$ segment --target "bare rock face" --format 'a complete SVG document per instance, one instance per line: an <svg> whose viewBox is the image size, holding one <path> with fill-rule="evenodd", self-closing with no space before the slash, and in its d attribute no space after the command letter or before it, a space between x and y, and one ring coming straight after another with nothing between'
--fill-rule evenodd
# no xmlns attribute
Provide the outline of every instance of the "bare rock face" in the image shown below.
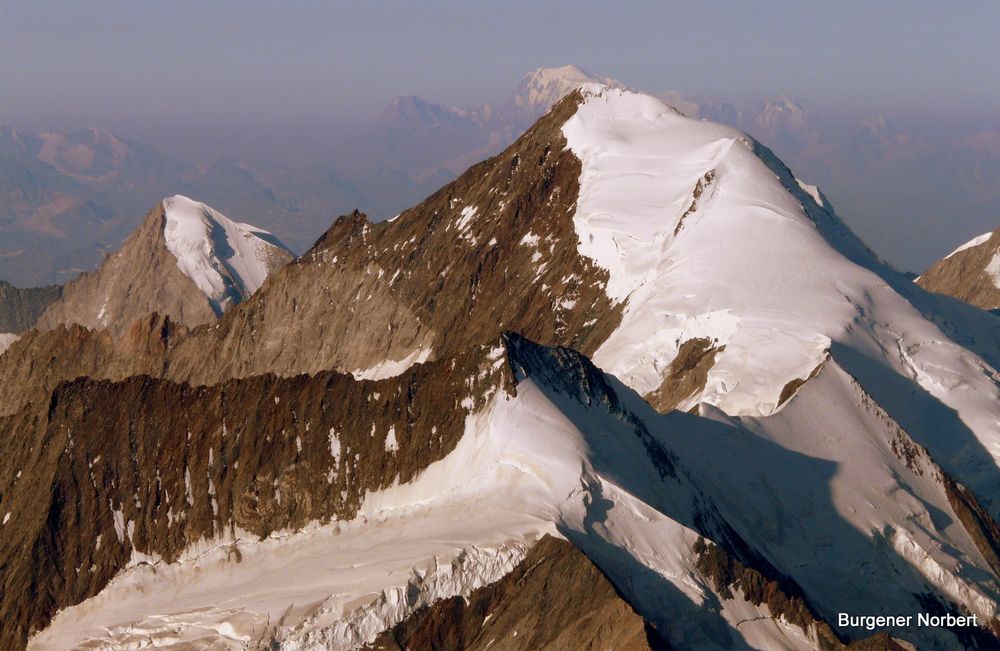
<svg viewBox="0 0 1000 651"><path fill-rule="evenodd" d="M25 289L17 288L4 281L0 280L0 333L18 334L32 327L40 316L50 304L58 299L63 291L59 285Z"/></svg>
<svg viewBox="0 0 1000 651"><path fill-rule="evenodd" d="M668 411L703 388L707 379L707 375L713 364L716 354L725 348L725 345L717 346L707 338L694 338L681 343L678 353L660 387L646 398L654 408L662 412Z"/></svg>
<svg viewBox="0 0 1000 651"><path fill-rule="evenodd" d="M372 224L360 212L340 218L309 252L272 276L264 289L212 327L198 329L172 353L170 377L198 383L216 381L220 372L235 378L268 371L283 375L333 368L369 376L385 375L388 363L449 356L511 329L543 344L568 345L586 353L594 351L620 321L620 307L613 306L603 291L607 273L579 254L572 220L577 198L580 162L568 149L560 127L576 111L580 96L577 92L567 97L505 152L476 166L394 221ZM203 363L205 350L216 351L217 364L209 368Z"/></svg>
<svg viewBox="0 0 1000 651"><path fill-rule="evenodd" d="M222 278L221 298L212 295L199 283L206 270L197 268L206 266L225 253L218 249L232 248L223 235L208 232L205 241L196 243L207 250L206 260L187 260L171 248L172 225L163 206L174 198L158 204L149 212L140 228L130 236L119 250L109 255L96 271L83 274L67 285L60 299L48 307L37 323L40 329L50 330L61 324L79 324L94 330L107 330L116 338L121 337L134 322L155 312L168 317L174 322L191 327L215 320L221 312L247 297L252 291L237 277ZM262 262L266 270L278 268L291 260L291 254L281 247L262 240L262 247L267 254ZM228 267L219 264L224 272Z"/></svg>
<svg viewBox="0 0 1000 651"><path fill-rule="evenodd" d="M517 567L500 581L476 590L466 598L456 597L441 601L416 613L379 637L369 648L373 651L402 651L409 649L535 651L617 650L665 650L670 646L617 592L605 575L582 553L569 542L546 536L539 541Z"/></svg>
<svg viewBox="0 0 1000 651"><path fill-rule="evenodd" d="M931 267L915 281L927 290L950 295L987 310L995 310L1000 308L1000 229L974 239Z"/></svg>
<svg viewBox="0 0 1000 651"><path fill-rule="evenodd" d="M216 315L206 299L180 270L166 247L163 235L164 217L162 205L158 204L148 214L140 228L128 238L120 250L109 255L96 271L84 273L67 285L63 297L48 308L36 324L44 330L75 323L94 330L107 330L117 339L133 321L154 312L168 314L177 321L192 326L215 319Z"/></svg>
<svg viewBox="0 0 1000 651"><path fill-rule="evenodd" d="M120 382L81 379L59 386L47 404L33 404L0 422L5 441L0 459L0 500L6 513L0 547L0 649L22 649L31 633L45 627L56 611L97 594L136 552L172 561L191 543L241 529L263 537L276 530L299 528L311 521L347 520L354 516L367 492L410 480L422 469L449 453L462 435L466 415L511 381L508 367L497 365L479 348L462 357L418 366L397 377L380 381L363 381L333 372L283 379L268 375L197 388L139 375Z"/></svg>
<svg viewBox="0 0 1000 651"><path fill-rule="evenodd" d="M131 324L116 341L108 331L91 330L77 324L59 325L51 330L31 330L11 343L0 359L0 414L12 414L28 403L47 404L51 393L62 382L84 376L98 378L121 379L138 374L160 376L164 374L168 350L174 339L187 330L164 317L152 313Z"/></svg>
<svg viewBox="0 0 1000 651"><path fill-rule="evenodd" d="M185 336L174 334L161 359L143 359L146 348L98 343L99 334L87 346L107 348L107 361L92 365L58 348L55 338L41 343L19 340L0 364L0 377L10 389L0 396L0 413L13 413L25 402L31 375L70 379L80 376L119 378L122 367L195 384L211 384L231 378L271 372L284 376L335 369L371 378L391 375L414 361L449 357L511 329L543 344L564 345L591 354L621 321L621 305L612 305L604 290L608 273L580 254L572 220L579 188L580 162L568 149L560 128L575 112L582 96L573 92L506 151L479 164L395 220L372 224L360 212L341 217L302 258L273 272L262 289L217 320L210 304L183 274L162 242L162 205L152 211L142 229L98 271L68 285L63 300L51 307L38 324L45 329L72 322L108 330L119 339L152 311L168 316L171 324L204 324ZM22 368L13 359L28 360L32 346L52 347L51 354L66 362L50 372Z"/></svg>

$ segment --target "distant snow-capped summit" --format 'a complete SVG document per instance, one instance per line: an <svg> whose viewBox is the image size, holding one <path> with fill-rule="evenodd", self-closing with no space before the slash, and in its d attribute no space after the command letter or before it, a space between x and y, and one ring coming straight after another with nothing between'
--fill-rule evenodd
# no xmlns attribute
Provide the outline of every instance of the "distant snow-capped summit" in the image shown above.
<svg viewBox="0 0 1000 651"><path fill-rule="evenodd" d="M562 67L540 68L526 74L503 110L512 123L525 126L529 125L550 109L558 101L577 88L586 84L597 83L615 87L621 87L620 83L612 79L594 77L575 65L567 65Z"/></svg>
<svg viewBox="0 0 1000 651"><path fill-rule="evenodd" d="M247 298L259 288L271 270L286 263L292 255L271 233L248 224L234 222L205 204L181 195L176 195L163 200L165 241L167 249L173 254L181 271L189 277L220 313L230 306Z"/></svg>
<svg viewBox="0 0 1000 651"><path fill-rule="evenodd" d="M38 321L39 328L50 329L60 324L77 323L93 329L107 329L117 335L125 331L135 320L155 312L190 327L211 320L257 291L270 272L291 260L293 255L270 233L250 225L233 222L207 205L179 195L163 199L149 214L141 226L93 272L85 273L67 285L61 298L47 308Z"/></svg>

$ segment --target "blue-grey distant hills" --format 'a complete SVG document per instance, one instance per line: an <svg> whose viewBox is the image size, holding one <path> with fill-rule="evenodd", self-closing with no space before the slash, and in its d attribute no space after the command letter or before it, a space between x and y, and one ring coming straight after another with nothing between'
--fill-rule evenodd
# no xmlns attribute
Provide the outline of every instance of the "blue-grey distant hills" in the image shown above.
<svg viewBox="0 0 1000 651"><path fill-rule="evenodd" d="M176 161L152 148L94 127L68 133L30 133L8 127L0 130L0 277L20 288L68 282L80 273L94 269L108 252L115 250L139 226L149 207L163 197L183 193L201 197L231 214L247 215L247 220L271 231L295 250L303 251L324 231L336 214L366 203L351 185L329 168L293 170L223 158L206 169Z"/></svg>
<svg viewBox="0 0 1000 651"><path fill-rule="evenodd" d="M501 151L567 92L589 81L619 86L614 80L595 77L574 66L531 70L503 103L465 107L447 106L412 94L395 97L370 128L333 146L326 163L299 168L224 157L208 167L178 162L152 148L95 127L67 133L30 133L10 128L0 129L0 278L22 287L68 282L82 271L92 270L138 226L147 208L165 195L188 194L272 232L298 253L307 249L337 215L361 208L375 220L390 217L413 205L475 163ZM790 165L798 177L823 189L861 236L881 254L901 268L921 271L965 240L995 226L1000 209L1000 132L988 130L953 141L924 137L896 127L881 113L853 125L835 126L813 116L799 101L786 97L760 102L703 98L666 91L659 96L684 114L738 127L766 145Z"/></svg>

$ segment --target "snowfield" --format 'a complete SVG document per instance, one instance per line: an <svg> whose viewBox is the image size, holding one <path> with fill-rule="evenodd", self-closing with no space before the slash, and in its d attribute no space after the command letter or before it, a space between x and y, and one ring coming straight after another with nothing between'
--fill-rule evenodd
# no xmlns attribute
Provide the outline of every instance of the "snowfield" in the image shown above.
<svg viewBox="0 0 1000 651"><path fill-rule="evenodd" d="M609 272L608 297L625 306L622 323L596 351L593 362L644 395L657 389L683 341L703 336L726 348L718 354L704 389L677 408L686 410L699 403L711 404L732 415L768 415L778 410L780 393L790 381L807 378L829 351L860 355L859 362L905 379L954 411L993 461L960 453L938 460L984 495L1000 498L997 464L1000 459L1000 377L986 362L954 342L876 273L846 258L828 241L816 222L817 216L830 218L817 201L812 213L788 187L763 160L748 137L731 128L685 117L652 96L592 84L583 86L584 102L562 128L569 147L582 162L580 195L574 220L581 253Z"/></svg>
<svg viewBox="0 0 1000 651"><path fill-rule="evenodd" d="M11 333L0 333L0 356L15 342L19 339L19 335Z"/></svg>
<svg viewBox="0 0 1000 651"><path fill-rule="evenodd" d="M961 245L942 259L947 259L964 250L978 246L988 241L994 232L990 231L980 235Z"/></svg>

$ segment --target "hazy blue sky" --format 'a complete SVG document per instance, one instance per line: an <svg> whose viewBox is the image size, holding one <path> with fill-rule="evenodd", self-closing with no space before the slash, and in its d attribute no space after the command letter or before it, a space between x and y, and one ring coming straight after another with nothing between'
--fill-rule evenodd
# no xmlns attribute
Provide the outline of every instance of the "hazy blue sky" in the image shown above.
<svg viewBox="0 0 1000 651"><path fill-rule="evenodd" d="M103 125L180 153L211 157L238 143L267 147L284 139L330 139L345 125L358 125L378 113L392 96L405 91L456 105L503 98L528 69L572 63L649 91L672 89L709 96L771 97L785 93L806 100L810 110L829 114L885 111L898 120L986 123L1000 115L1000 3L887 1L657 2L255 2L68 2L0 0L0 123L30 129Z"/></svg>

